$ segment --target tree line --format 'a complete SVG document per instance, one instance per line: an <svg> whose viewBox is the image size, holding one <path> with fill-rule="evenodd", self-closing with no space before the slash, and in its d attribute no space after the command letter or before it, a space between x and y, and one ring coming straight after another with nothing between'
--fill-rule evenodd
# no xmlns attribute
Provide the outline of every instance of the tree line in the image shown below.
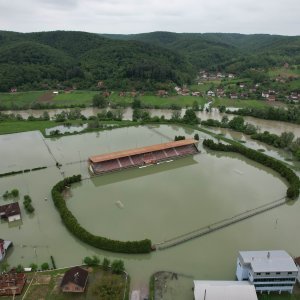
<svg viewBox="0 0 300 300"><path fill-rule="evenodd" d="M250 116L262 119L280 121L293 123L298 124L300 124L300 106L295 105L293 106L289 106L287 109L283 108L276 108L272 107L261 109L263 108L246 108L240 109L236 111L228 111L227 109L226 113L234 114L244 116Z"/></svg>
<svg viewBox="0 0 300 300"><path fill-rule="evenodd" d="M68 186L74 183L81 181L81 175L74 175L74 176L66 178L58 183L53 187L51 192L54 203L59 212L63 222L69 231L82 241L88 244L97 248L105 250L114 252L127 253L148 253L152 251L152 244L150 240L146 239L138 241L122 241L114 240L100 236L97 236L89 232L80 225L75 217L68 208L64 199L62 195L63 190Z"/></svg>

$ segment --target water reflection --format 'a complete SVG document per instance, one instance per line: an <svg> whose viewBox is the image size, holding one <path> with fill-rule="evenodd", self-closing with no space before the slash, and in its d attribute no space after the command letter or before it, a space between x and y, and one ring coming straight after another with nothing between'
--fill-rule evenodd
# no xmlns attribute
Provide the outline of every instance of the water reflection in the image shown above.
<svg viewBox="0 0 300 300"><path fill-rule="evenodd" d="M133 168L112 173L110 173L90 178L95 187L107 185L116 184L114 183L130 180L147 176L164 172L172 170L197 164L198 162L192 157L183 158L169 162L165 162L158 165L152 165L142 169L138 168Z"/></svg>

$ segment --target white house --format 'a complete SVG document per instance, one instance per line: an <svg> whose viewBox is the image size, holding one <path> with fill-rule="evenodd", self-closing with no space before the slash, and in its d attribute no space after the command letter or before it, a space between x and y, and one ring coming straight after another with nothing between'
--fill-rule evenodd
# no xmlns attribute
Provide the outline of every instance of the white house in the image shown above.
<svg viewBox="0 0 300 300"><path fill-rule="evenodd" d="M228 300L257 300L256 292L254 286L248 282L242 281L241 282L237 281L194 281L194 300L221 300L219 299Z"/></svg>
<svg viewBox="0 0 300 300"><path fill-rule="evenodd" d="M215 97L215 93L213 91L209 90L207 93L207 96Z"/></svg>
<svg viewBox="0 0 300 300"><path fill-rule="evenodd" d="M240 251L237 260L236 278L240 281L248 281L255 286L256 291L261 292L267 292L276 291L280 293L286 291L292 293L298 274L298 270L291 256L287 252L280 250L274 251Z"/></svg>

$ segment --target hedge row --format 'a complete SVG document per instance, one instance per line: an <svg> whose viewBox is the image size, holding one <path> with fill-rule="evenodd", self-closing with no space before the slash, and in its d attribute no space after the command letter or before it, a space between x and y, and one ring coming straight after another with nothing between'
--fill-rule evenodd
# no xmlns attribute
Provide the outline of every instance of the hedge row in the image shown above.
<svg viewBox="0 0 300 300"><path fill-rule="evenodd" d="M25 173L27 173L31 171L35 171L43 169L45 169L48 167L44 166L43 167L39 167L31 169L32 170L28 169L16 171L13 171L5 173L0 174L0 177L3 177L13 175Z"/></svg>
<svg viewBox="0 0 300 300"><path fill-rule="evenodd" d="M241 154L245 156L250 159L262 164L272 169L280 174L284 178L287 180L290 186L287 190L287 198L294 199L298 198L299 194L300 185L300 181L297 175L288 167L283 163L275 159L255 150L245 147L241 145L235 144L226 145L221 143L214 143L214 141L209 139L203 140L203 145L211 149L212 150L230 152L236 152Z"/></svg>
<svg viewBox="0 0 300 300"><path fill-rule="evenodd" d="M70 185L73 183L81 181L81 175L75 175L58 182L52 189L52 198L56 207L59 212L63 222L69 231L82 241L88 244L97 248L105 250L114 252L127 253L148 253L152 250L152 246L151 241L147 239L139 241L123 241L113 240L103 237L94 235L89 232L80 225L75 217L67 207L66 203L62 195L62 193L66 186Z"/></svg>

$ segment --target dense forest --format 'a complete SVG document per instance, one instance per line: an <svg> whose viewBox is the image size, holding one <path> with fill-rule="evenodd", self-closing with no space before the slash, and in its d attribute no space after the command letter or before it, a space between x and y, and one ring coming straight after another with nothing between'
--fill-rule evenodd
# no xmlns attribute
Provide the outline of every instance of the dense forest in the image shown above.
<svg viewBox="0 0 300 300"><path fill-rule="evenodd" d="M295 37L263 34L254 34L250 35L225 33L208 33L204 34L196 33L186 33L154 32L150 33L127 35L102 35L111 39L128 40L138 40L170 49L172 49L188 58L191 63L198 68L202 68L214 71L216 70L239 73L250 68L265 68L283 65L286 62L292 64L300 64L300 35Z"/></svg>
<svg viewBox="0 0 300 300"><path fill-rule="evenodd" d="M21 90L28 90L54 88L63 88L75 86L79 89L97 88L102 89L110 88L123 89L163 89L175 84L180 85L191 82L195 75L195 70L184 56L170 50L138 41L119 41L101 37L100 35L81 32L69 32L58 31L54 32L47 32L23 34L10 32L0 32L0 91L5 92L15 87Z"/></svg>
<svg viewBox="0 0 300 300"><path fill-rule="evenodd" d="M62 31L29 33L21 33L0 31L0 91L5 92L15 87L21 90L32 90L54 88L61 89L75 86L79 89L106 89L147 90L168 89L173 86L191 83L200 69L225 71L230 72L241 73L250 68L266 68L280 66L286 62L292 64L300 64L300 36L293 37L269 35L249 35L213 33L209 34L157 32L132 35L104 35L81 32Z"/></svg>

